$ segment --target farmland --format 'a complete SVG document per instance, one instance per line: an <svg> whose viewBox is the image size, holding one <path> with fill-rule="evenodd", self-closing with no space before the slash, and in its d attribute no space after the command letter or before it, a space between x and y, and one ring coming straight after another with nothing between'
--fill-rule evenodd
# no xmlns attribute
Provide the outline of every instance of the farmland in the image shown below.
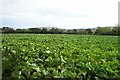
<svg viewBox="0 0 120 80"><path fill-rule="evenodd" d="M77 78L81 80L95 80L120 79L120 57L118 53L118 38L117 36L113 36L89 35L79 35L59 34L5 34L3 35L2 36L2 70L3 78L4 80L16 78L26 79L33 78L38 78L42 79L47 78Z"/></svg>

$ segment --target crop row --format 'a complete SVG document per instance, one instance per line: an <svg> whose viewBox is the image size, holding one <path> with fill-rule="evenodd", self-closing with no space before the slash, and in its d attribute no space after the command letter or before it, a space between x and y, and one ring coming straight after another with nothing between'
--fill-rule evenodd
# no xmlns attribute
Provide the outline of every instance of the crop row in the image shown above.
<svg viewBox="0 0 120 80"><path fill-rule="evenodd" d="M118 40L117 36L105 36L85 35L77 35L53 34L55 35L49 34L4 34L2 40L2 52L3 58L2 56L3 69L2 67L3 73L3 80L15 78L29 79L30 78L38 78L42 79L47 78L74 78L86 80L98 80L117 79L115 80L120 79L120 57L118 53Z"/></svg>

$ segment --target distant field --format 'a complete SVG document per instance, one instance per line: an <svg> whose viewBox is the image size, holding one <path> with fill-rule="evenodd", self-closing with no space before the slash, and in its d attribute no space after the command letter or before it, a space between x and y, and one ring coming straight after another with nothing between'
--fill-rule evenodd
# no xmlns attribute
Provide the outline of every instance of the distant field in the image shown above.
<svg viewBox="0 0 120 80"><path fill-rule="evenodd" d="M3 46L2 50L3 60L3 79L5 79L10 78L8 79L17 78L38 78L42 79L47 78L77 78L85 80L91 80L116 79L120 79L120 57L118 54L118 37L116 36L106 36L86 35L78 35L58 34L4 34L2 38L2 46Z"/></svg>

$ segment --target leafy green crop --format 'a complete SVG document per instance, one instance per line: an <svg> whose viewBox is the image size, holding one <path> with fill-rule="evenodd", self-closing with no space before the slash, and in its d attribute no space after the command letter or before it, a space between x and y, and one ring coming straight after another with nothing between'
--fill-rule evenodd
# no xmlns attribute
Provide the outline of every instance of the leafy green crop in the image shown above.
<svg viewBox="0 0 120 80"><path fill-rule="evenodd" d="M117 36L105 36L85 35L77 35L57 34L5 34L4 36L3 34L2 45L2 66L3 64L2 70L3 80L12 79L30 79L37 78L41 79L50 78L75 78L85 80L107 80L120 79L120 57L118 53L118 45Z"/></svg>

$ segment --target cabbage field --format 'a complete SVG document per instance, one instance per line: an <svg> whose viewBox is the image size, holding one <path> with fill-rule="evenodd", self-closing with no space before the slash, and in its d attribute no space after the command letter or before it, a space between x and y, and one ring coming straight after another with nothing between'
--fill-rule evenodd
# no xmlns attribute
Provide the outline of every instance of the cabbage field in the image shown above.
<svg viewBox="0 0 120 80"><path fill-rule="evenodd" d="M48 78L52 80L59 78L66 78L80 80L120 80L120 56L118 53L118 37L116 36L111 36L91 35L84 35L56 34L3 34L2 37L2 79L5 80L19 80L17 79L25 80L29 80L34 79L39 80L48 79Z"/></svg>

